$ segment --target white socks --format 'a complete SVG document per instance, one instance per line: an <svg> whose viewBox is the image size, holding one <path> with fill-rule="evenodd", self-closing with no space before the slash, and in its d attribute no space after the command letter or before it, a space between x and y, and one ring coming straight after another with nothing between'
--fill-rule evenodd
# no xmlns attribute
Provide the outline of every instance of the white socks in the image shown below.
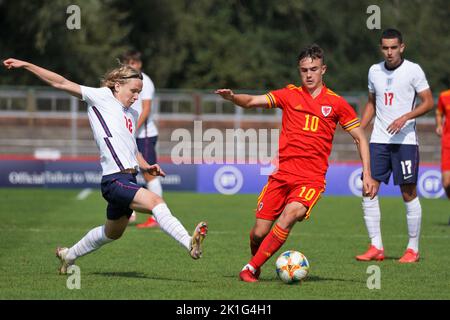
<svg viewBox="0 0 450 320"><path fill-rule="evenodd" d="M147 183L147 189L152 192L156 194L161 197L163 192L161 184L159 177L155 177L155 178L148 182Z"/></svg>
<svg viewBox="0 0 450 320"><path fill-rule="evenodd" d="M405 202L406 209L407 215L407 220L409 240L407 248L414 250L414 252L418 252L421 223L422 211L420 202L418 196L410 202Z"/></svg>
<svg viewBox="0 0 450 320"><path fill-rule="evenodd" d="M363 197L362 206L364 214L364 218L366 226L372 245L379 249L383 249L383 245L382 243L380 222L381 216L378 198L376 195L371 201L370 197Z"/></svg>
<svg viewBox="0 0 450 320"><path fill-rule="evenodd" d="M254 275L256 271L256 270L251 264L247 264L243 267L242 271L246 270L246 269L250 270Z"/></svg>
<svg viewBox="0 0 450 320"><path fill-rule="evenodd" d="M70 248L67 254L66 259L68 262L72 262L76 259L89 253L99 248L103 245L107 243L114 241L106 237L104 230L104 224L103 226L99 226L89 231L80 241Z"/></svg>
<svg viewBox="0 0 450 320"><path fill-rule="evenodd" d="M152 210L153 215L163 231L176 240L183 246L188 250L190 250L191 244L191 237L183 226L178 219L171 214L170 210L164 202L155 206Z"/></svg>
<svg viewBox="0 0 450 320"><path fill-rule="evenodd" d="M371 201L369 197L363 197L362 205L364 213L364 220L371 240L371 244L378 249L382 249L383 247L381 235L380 221L381 216L378 199L377 196L373 199ZM405 202L409 240L407 248L411 249L418 253L422 212L421 205L418 197L409 202Z"/></svg>

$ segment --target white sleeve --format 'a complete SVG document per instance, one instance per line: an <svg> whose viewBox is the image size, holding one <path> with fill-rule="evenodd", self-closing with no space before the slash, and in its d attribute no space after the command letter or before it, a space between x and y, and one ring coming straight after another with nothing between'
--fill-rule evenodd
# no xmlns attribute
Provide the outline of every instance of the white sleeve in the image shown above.
<svg viewBox="0 0 450 320"><path fill-rule="evenodd" d="M148 76L144 76L146 77L143 77L143 86L140 98L142 99L140 100L152 100L154 96L155 88L153 83L149 77Z"/></svg>
<svg viewBox="0 0 450 320"><path fill-rule="evenodd" d="M370 93L375 93L375 88L374 84L372 80L372 68L369 69L368 78L368 89Z"/></svg>
<svg viewBox="0 0 450 320"><path fill-rule="evenodd" d="M418 65L416 65L416 69L414 73L414 78L413 76L412 84L416 92L419 93L427 89L429 89L429 85L426 78L425 74L421 67Z"/></svg>
<svg viewBox="0 0 450 320"><path fill-rule="evenodd" d="M97 88L82 86L80 86L82 95L82 99L81 100L85 101L89 105L93 106L102 104L99 101L103 100L104 90L106 88Z"/></svg>

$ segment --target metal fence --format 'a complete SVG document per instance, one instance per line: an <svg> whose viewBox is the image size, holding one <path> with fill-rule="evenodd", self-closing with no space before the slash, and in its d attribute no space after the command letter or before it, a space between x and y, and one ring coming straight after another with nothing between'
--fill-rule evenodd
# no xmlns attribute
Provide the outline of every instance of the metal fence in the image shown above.
<svg viewBox="0 0 450 320"><path fill-rule="evenodd" d="M61 150L62 154L75 155L97 154L97 150L88 127L79 123L87 122L87 104L63 92L47 87L0 87L0 153L31 153L40 148L52 148ZM191 130L193 120L199 120L204 123L213 125L222 130L226 128L242 128L247 123L256 124L273 128L279 126L281 119L281 110L245 109L237 107L210 91L190 90L157 90L152 106L155 122L159 124L160 136L158 147L160 155L168 155L173 144L170 140L170 133L175 129L184 126ZM354 150L351 140L335 139L331 159L345 160L345 154L350 150ZM344 98L360 113L367 99L367 93L363 92L343 93ZM430 155L425 157L430 161L438 160L439 143L432 136L424 138L428 142L420 149ZM418 119L418 125L427 128L423 133L427 136L434 123L433 113ZM255 94L260 94L263 92L249 92ZM356 154L349 157L357 159ZM23 135L24 131L28 131L28 135Z"/></svg>

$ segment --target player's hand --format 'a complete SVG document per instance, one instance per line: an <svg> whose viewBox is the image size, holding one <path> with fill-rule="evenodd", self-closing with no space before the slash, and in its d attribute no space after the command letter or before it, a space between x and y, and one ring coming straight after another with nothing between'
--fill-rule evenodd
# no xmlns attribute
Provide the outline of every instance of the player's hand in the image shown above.
<svg viewBox="0 0 450 320"><path fill-rule="evenodd" d="M401 116L394 121L388 126L387 130L389 134L397 134L403 127L408 119L404 116Z"/></svg>
<svg viewBox="0 0 450 320"><path fill-rule="evenodd" d="M364 173L363 178L363 195L365 196L369 196L371 200L372 199L377 195L379 187L379 183L375 180L369 175L365 175Z"/></svg>
<svg viewBox="0 0 450 320"><path fill-rule="evenodd" d="M162 170L158 164L149 165L149 166L145 168L142 168L148 173L153 176L160 176L165 177L166 175L164 171Z"/></svg>
<svg viewBox="0 0 450 320"><path fill-rule="evenodd" d="M438 126L436 129L436 133L440 138L442 135L442 131L443 133L442 126Z"/></svg>
<svg viewBox="0 0 450 320"><path fill-rule="evenodd" d="M220 95L223 99L231 101L233 101L234 94L232 90L230 89L219 89L215 91L215 93Z"/></svg>
<svg viewBox="0 0 450 320"><path fill-rule="evenodd" d="M25 67L27 64L27 62L12 58L10 58L3 61L3 65L8 69L21 68Z"/></svg>

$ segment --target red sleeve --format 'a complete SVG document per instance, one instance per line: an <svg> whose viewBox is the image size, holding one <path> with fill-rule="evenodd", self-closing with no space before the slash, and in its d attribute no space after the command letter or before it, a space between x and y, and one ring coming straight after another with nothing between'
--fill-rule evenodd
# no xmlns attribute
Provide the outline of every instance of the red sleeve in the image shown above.
<svg viewBox="0 0 450 320"><path fill-rule="evenodd" d="M266 98L268 101L269 108L279 108L284 109L285 106L287 106L288 96L288 92L290 91L286 88L275 90L270 92L266 94Z"/></svg>
<svg viewBox="0 0 450 320"><path fill-rule="evenodd" d="M340 97L339 98L338 108L336 112L338 116L338 119L339 123L344 130L349 131L360 126L360 120L358 116L352 106L344 99Z"/></svg>

